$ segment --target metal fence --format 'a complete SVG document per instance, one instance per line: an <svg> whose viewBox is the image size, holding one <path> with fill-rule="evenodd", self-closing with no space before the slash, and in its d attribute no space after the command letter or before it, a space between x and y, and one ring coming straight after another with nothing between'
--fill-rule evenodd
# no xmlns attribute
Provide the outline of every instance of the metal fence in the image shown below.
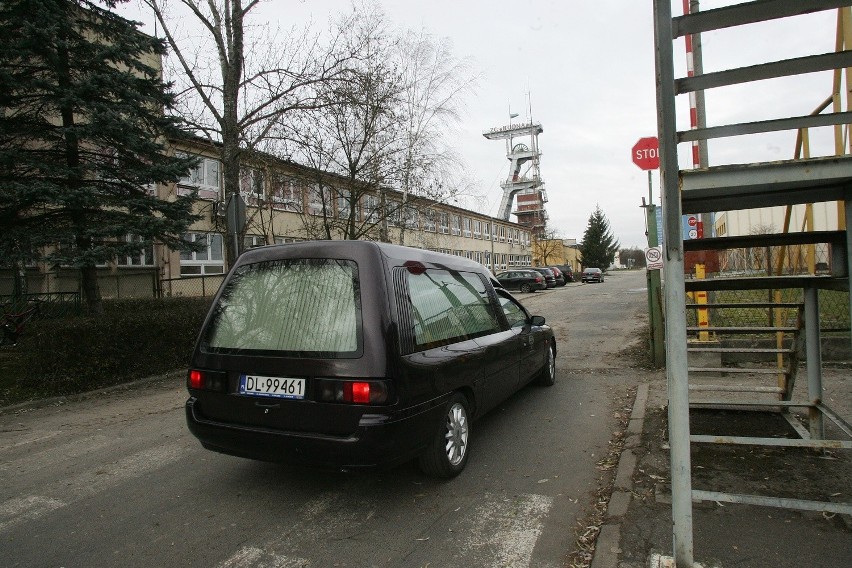
<svg viewBox="0 0 852 568"><path fill-rule="evenodd" d="M79 314L81 309L80 293L74 292L55 292L53 293L31 293L16 295L0 295L0 303L6 313L18 313L22 312L33 303L38 302L40 306L40 317L59 317Z"/></svg>
<svg viewBox="0 0 852 568"><path fill-rule="evenodd" d="M708 267L707 278L723 278L806 275L810 274L830 276L844 271L845 267L833 265L838 259L833 258L831 245L826 243L815 244L753 247L721 250L712 257ZM771 325L778 315L791 326L795 320L797 310L742 307L710 312L711 326L736 327L749 327ZM804 301L803 289L784 289L780 290L737 290L708 292L708 304L762 303L800 303ZM850 332L849 291L820 290L818 296L819 301L821 330L825 332ZM687 310L687 324L695 327L697 318L695 310Z"/></svg>
<svg viewBox="0 0 852 568"><path fill-rule="evenodd" d="M186 277L166 279L160 280L159 284L158 297L206 297L215 295L224 279L224 274L219 275Z"/></svg>
<svg viewBox="0 0 852 568"><path fill-rule="evenodd" d="M718 272L714 273L716 277L763 276L770 274L775 275L799 275L811 273L820 274L830 274L832 270L831 246L825 243L812 245L778 246L754 247L724 250L718 252ZM779 273L778 266L782 267Z"/></svg>
<svg viewBox="0 0 852 568"><path fill-rule="evenodd" d="M789 326L795 325L798 310L790 308L739 307L722 310L709 310L710 326L729 327L750 327L771 326L780 321ZM820 326L822 332L850 334L849 291L818 290ZM771 303L804 303L803 289L784 289L782 290L736 290L708 292L708 304ZM697 311L687 309L687 322L689 326L697 326Z"/></svg>
<svg viewBox="0 0 852 568"><path fill-rule="evenodd" d="M128 299L149 298L158 297L158 271L154 269L135 269L112 272L103 272L98 274L98 283L102 298L107 300L114 299ZM73 293L78 294L82 291L80 272L75 270L61 270L57 272L48 274L32 270L27 272L26 284L25 289L26 293L40 295ZM0 294L11 295L14 288L14 280L11 276L3 275L0 279Z"/></svg>

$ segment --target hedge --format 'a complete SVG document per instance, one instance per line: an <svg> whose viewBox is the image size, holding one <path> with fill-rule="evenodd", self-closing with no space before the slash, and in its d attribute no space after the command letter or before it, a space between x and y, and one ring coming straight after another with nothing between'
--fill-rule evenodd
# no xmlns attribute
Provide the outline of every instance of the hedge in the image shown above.
<svg viewBox="0 0 852 568"><path fill-rule="evenodd" d="M105 314L98 319L81 316L31 321L17 346L4 348L0 356L0 405L41 397L74 394L98 388L120 384L186 367L210 302L210 298L176 298L172 299L105 301Z"/></svg>

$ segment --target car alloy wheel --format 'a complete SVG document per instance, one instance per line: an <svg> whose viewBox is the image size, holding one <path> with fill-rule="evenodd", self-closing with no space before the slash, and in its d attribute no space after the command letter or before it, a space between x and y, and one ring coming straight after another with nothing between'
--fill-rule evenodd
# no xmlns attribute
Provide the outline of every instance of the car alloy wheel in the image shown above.
<svg viewBox="0 0 852 568"><path fill-rule="evenodd" d="M419 458L419 466L424 473L433 477L450 478L459 474L464 468L468 459L469 451L470 422L467 398L456 391L449 399L441 425L430 445Z"/></svg>
<svg viewBox="0 0 852 568"><path fill-rule="evenodd" d="M446 434L445 433L447 458L451 466L458 466L464 459L467 450L469 429L468 429L466 409L461 403L457 402L450 407L447 415Z"/></svg>
<svg viewBox="0 0 852 568"><path fill-rule="evenodd" d="M552 344L548 346L547 361L538 378L537 384L544 386L551 386L555 384L556 375L555 354L554 346Z"/></svg>
<svg viewBox="0 0 852 568"><path fill-rule="evenodd" d="M520 286L520 291L525 293L529 293L531 289L529 284L527 283L525 283Z"/></svg>

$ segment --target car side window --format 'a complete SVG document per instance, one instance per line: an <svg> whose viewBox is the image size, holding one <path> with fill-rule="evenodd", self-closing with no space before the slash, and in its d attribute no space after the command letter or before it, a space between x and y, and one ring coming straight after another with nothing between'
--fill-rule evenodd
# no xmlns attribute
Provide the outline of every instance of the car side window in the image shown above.
<svg viewBox="0 0 852 568"><path fill-rule="evenodd" d="M516 302L510 298L500 295L499 299L502 310L507 319L511 328L521 327L527 323L527 315L523 308Z"/></svg>
<svg viewBox="0 0 852 568"><path fill-rule="evenodd" d="M444 270L430 270L419 273L404 272L407 282L410 301L410 318L415 350L427 349L481 336L499 331L498 317L490 301L485 283L477 274Z"/></svg>

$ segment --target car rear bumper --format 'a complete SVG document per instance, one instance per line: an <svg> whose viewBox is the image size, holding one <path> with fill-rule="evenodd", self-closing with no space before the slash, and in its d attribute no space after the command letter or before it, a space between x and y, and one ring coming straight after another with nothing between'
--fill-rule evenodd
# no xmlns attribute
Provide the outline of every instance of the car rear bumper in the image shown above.
<svg viewBox="0 0 852 568"><path fill-rule="evenodd" d="M347 436L333 436L317 433L284 431L215 421L205 418L197 406L198 400L191 396L186 403L186 416L188 428L206 449L230 455L265 461L336 468L345 467L356 468L365 467L392 466L409 460L419 455L432 440L443 417L445 407L441 404L432 404L420 411L400 417L394 413L366 413L355 431Z"/></svg>

